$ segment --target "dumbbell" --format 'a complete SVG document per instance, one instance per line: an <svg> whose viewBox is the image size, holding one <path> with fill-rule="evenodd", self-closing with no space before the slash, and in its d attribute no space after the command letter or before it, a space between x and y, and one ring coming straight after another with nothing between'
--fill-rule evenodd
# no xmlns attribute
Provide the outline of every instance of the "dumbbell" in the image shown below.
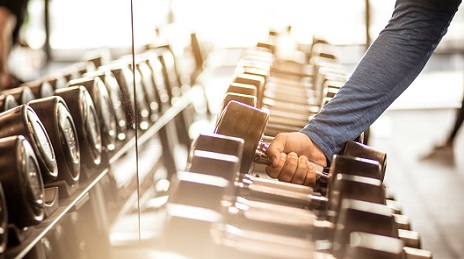
<svg viewBox="0 0 464 259"><path fill-rule="evenodd" d="M6 202L4 188L1 186L1 182L0 185L0 256L5 253L6 247L7 249L8 235L8 229L7 231L8 225L8 220L9 222L8 215L8 210Z"/></svg>
<svg viewBox="0 0 464 259"><path fill-rule="evenodd" d="M1 94L2 95L12 95L15 99L18 104L26 104L30 101L36 99L36 97L33 93L29 87L25 86L21 86L21 87L14 88L2 91Z"/></svg>
<svg viewBox="0 0 464 259"><path fill-rule="evenodd" d="M152 51L146 51L138 55L145 59L150 68L152 73L153 81L157 94L159 98L160 112L163 113L171 107L171 103L170 98L168 91L168 87L163 70L163 65L160 60L157 53Z"/></svg>
<svg viewBox="0 0 464 259"><path fill-rule="evenodd" d="M114 110L114 114L116 123L117 135L117 139L120 141L124 141L127 136L127 122L126 115L124 110L121 90L115 77L110 71L103 68L99 68L101 69L86 73L82 76L87 77L100 77L104 84L107 89Z"/></svg>
<svg viewBox="0 0 464 259"><path fill-rule="evenodd" d="M68 81L64 75L64 74L60 72L55 72L57 73L50 74L41 79L41 81L49 83L52 87L55 90L63 88L65 88Z"/></svg>
<svg viewBox="0 0 464 259"><path fill-rule="evenodd" d="M319 195L314 195L310 187L288 183L280 182L273 180L268 180L239 174L238 169L240 165L238 158L235 156L215 153L215 152L196 150L193 154L191 161L186 170L197 173L216 176L220 177L230 182L233 187L234 195L250 199L269 202L274 204L287 205L299 208L314 210L325 208L328 199Z"/></svg>
<svg viewBox="0 0 464 259"><path fill-rule="evenodd" d="M30 143L33 148L40 166L40 170L44 182L49 183L57 179L58 173L55 151L48 134L42 122L34 111L30 106L24 104L6 111L0 114L0 119L2 127L0 129L0 137L7 137L15 135L23 135Z"/></svg>
<svg viewBox="0 0 464 259"><path fill-rule="evenodd" d="M141 83L140 82L141 78L136 69L134 74L128 63L124 61L119 61L117 60L105 67L105 69L109 69L113 74L116 79L121 90L124 110L126 111L127 124L131 130L137 129L144 130L148 129L150 124L148 103L145 100ZM134 95L136 91L138 95ZM134 125L137 121L138 125ZM134 83L134 76L136 81Z"/></svg>
<svg viewBox="0 0 464 259"><path fill-rule="evenodd" d="M167 218L165 227L163 233L162 250L176 255L194 258L291 258L311 258L314 251L314 245L311 241L288 237L286 236L249 230L242 230L226 224L221 224L222 216L214 211L195 207L172 204L169 204L167 208Z"/></svg>
<svg viewBox="0 0 464 259"><path fill-rule="evenodd" d="M29 102L28 105L33 108L33 109L41 120L49 136L55 152L58 169L58 173L57 180L45 186L59 186L60 196L67 197L73 192L72 190L78 182L80 175L80 151L77 133L72 115L70 113L66 103L60 96L52 96L50 97L40 98Z"/></svg>
<svg viewBox="0 0 464 259"><path fill-rule="evenodd" d="M317 220L314 215L307 211L283 205L278 205L269 203L243 199L242 196L233 201L228 198L222 198L228 202L220 204L221 197L230 196L228 181L225 181L209 175L200 175L190 172L186 173L180 172L172 181L172 187L170 194L169 202L173 203L199 207L213 210L219 212L226 218L228 223L236 227L257 230L277 234L284 234L290 236L302 238L307 238L310 236L321 238L328 238L332 236L331 232L341 230L333 230L332 224L329 222ZM381 218L388 214L389 223L381 226L372 226L361 221L356 223L356 218L352 219L341 219L346 222L350 222L351 229L362 229L366 231L376 232L395 227L396 235L404 240L408 240L409 244L416 246L420 246L416 237L411 238L404 234L405 230L397 230L396 224L390 210L378 200L379 204L369 203L371 209L364 212L367 216ZM344 200L348 197L364 197L352 192L348 193L344 193L347 189L334 187L343 194L339 198ZM354 189L359 188L364 189L366 188L358 184L351 187ZM335 223L341 221L339 218L331 221ZM379 209L383 214L375 216ZM339 206L331 210L338 210ZM368 196L366 200L371 200Z"/></svg>
<svg viewBox="0 0 464 259"><path fill-rule="evenodd" d="M274 125L279 125L291 127L296 128L303 128L307 124L309 120L309 116L301 116L293 114L289 112L285 112L285 114L279 113L278 111L274 113L274 111L269 111L270 115L267 130L268 130ZM240 102L246 104L250 106L257 107L257 100L256 96L254 96L237 92L227 91L224 96L222 105L220 109L219 115L227 104L232 100ZM236 91L240 91L239 87L235 85L231 88ZM264 111L268 109L263 108ZM247 91L246 87L244 90Z"/></svg>
<svg viewBox="0 0 464 259"><path fill-rule="evenodd" d="M14 97L11 95L0 95L0 112L2 112L13 108L19 105L16 101Z"/></svg>
<svg viewBox="0 0 464 259"><path fill-rule="evenodd" d="M46 97L53 96L54 92L54 90L52 86L49 82L41 80L35 80L37 81L26 82L19 86L22 87L28 87L32 92L36 98L42 98Z"/></svg>
<svg viewBox="0 0 464 259"><path fill-rule="evenodd" d="M342 257L346 251L346 245L349 244L349 239L350 233L359 231L391 237L402 241L406 247L411 247L416 249L420 249L420 238L409 233L417 234L414 232L399 229L394 217L389 208L384 205L381 205L363 201L350 199L344 199L341 206L335 230L334 231L332 252L337 258Z"/></svg>
<svg viewBox="0 0 464 259"><path fill-rule="evenodd" d="M292 184L259 177L255 177L249 174L238 174L238 170L235 169L235 165L236 159L242 159L244 140L240 138L217 134L211 133L202 133L194 139L191 145L187 163L186 170L193 169L191 168L196 166L191 164L194 156L196 157L196 162L200 165L204 164L212 167L211 174L220 175L230 181L241 181L246 180L248 184L259 184L275 188L282 188L286 190L294 191L306 194L311 194L314 190L308 186ZM221 170L215 171L212 159L217 157L216 161L220 163L219 168L228 165L232 167L229 175L225 174ZM223 163L222 158L229 158L230 163ZM230 156L220 156L221 154ZM226 167L223 171L228 171ZM199 152L196 155L195 152ZM204 157L204 163L202 160Z"/></svg>
<svg viewBox="0 0 464 259"><path fill-rule="evenodd" d="M156 122L160 116L160 104L161 100L157 93L152 70L148 62L148 57L141 55L136 55L136 66L141 76L142 80L144 93L143 93L146 97L148 102L148 106L150 111L150 119L152 122Z"/></svg>
<svg viewBox="0 0 464 259"><path fill-rule="evenodd" d="M180 172L175 179L173 179L167 206L168 212L173 212L174 208L176 214L182 214L178 216L194 219L196 215L189 209L203 211L201 218L203 224L192 223L191 227L184 226L189 233L187 234L202 235L202 240L197 240L202 243L209 238L200 234L211 231L209 223L216 225L225 224L242 232L248 233L248 240L258 242L257 235L261 235L275 238L276 244L284 245L281 240L297 240L308 245L311 244L309 237L299 233L298 237L285 236L282 233L290 234L290 230L302 229L304 226L309 227L312 215L307 211L284 207L277 206L272 209L272 206L263 207L259 207L255 205L254 209L250 209L242 208L247 205L244 202L235 206L223 206L216 202L222 198L214 195L220 195L225 194L229 183L222 178L206 175L200 175L189 172L184 173ZM181 225L177 224L171 226L168 219L168 225L165 230L166 231L164 240L169 243L173 239L182 238L183 235L177 231ZM291 223L290 220L282 225L276 221L279 213L288 212L285 214L293 218L297 214L303 214L299 217L304 218L308 221L300 220L304 224L298 225ZM213 217L211 218L207 217L207 210ZM262 217L267 215L266 223L260 221L266 219ZM263 228L267 228L268 232L262 232ZM176 247L184 250L187 247ZM207 224L208 219L212 221Z"/></svg>
<svg viewBox="0 0 464 259"><path fill-rule="evenodd" d="M166 88L168 92L170 98L171 104L176 103L181 96L184 91L183 86L180 80L176 62L174 54L171 49L170 45L163 45L149 50L152 52L157 54L158 58L162 65Z"/></svg>
<svg viewBox="0 0 464 259"><path fill-rule="evenodd" d="M311 225L314 221L314 215L304 211L293 208L283 207L269 204L254 202L251 203L247 202L243 203L243 198L235 206L229 207L228 212L216 216L216 220L222 217L222 222L213 222L217 224L227 223L241 232L261 232L260 235L277 235L302 240L310 238L309 233L316 235L315 230L319 228L322 231L330 231L331 224L317 226ZM227 181L221 180L216 177L206 176L200 176L194 173L189 172L177 174L177 179L172 181L172 188L168 204L168 208L173 204L178 205L178 212L188 216L191 220L195 218L187 210L193 206L203 211L210 210L217 212L222 210L221 206L218 201L224 194L224 190L227 189ZM311 231L304 233L304 228L312 228L313 233ZM178 238L181 233L177 233L172 239ZM168 232L173 231L168 224ZM205 220L205 214L202 214L202 220ZM203 226L209 231L208 226ZM202 231L200 228L196 231Z"/></svg>
<svg viewBox="0 0 464 259"><path fill-rule="evenodd" d="M81 176L88 179L93 173L96 166L100 165L102 158L102 143L98 115L90 94L84 86L73 86L55 90L55 96L61 97L66 103L73 118L77 133L81 157L81 168L85 169L81 171Z"/></svg>
<svg viewBox="0 0 464 259"><path fill-rule="evenodd" d="M215 127L214 133L242 138L245 141L240 172L243 174L250 172L253 162L268 164L271 162L264 152L268 145L268 144L262 141L264 130L269 117L269 114L259 109L235 101L231 101L226 107L219 118ZM323 173L323 166L312 163L316 170L317 178L319 180L328 178L327 174Z"/></svg>
<svg viewBox="0 0 464 259"><path fill-rule="evenodd" d="M102 142L102 148L106 151L110 152L115 150L117 129L115 115L115 111L113 105L106 87L103 81L98 77L80 77L82 78L73 79L68 82L68 86L84 86L87 90L94 104L97 114L99 122Z"/></svg>
<svg viewBox="0 0 464 259"><path fill-rule="evenodd" d="M35 225L41 222L45 218L44 207L44 187L39 164L33 148L27 139L20 135L0 138L0 166L1 170L0 177L0 182L4 192L6 203L2 201L1 218L5 218L4 212L8 212L8 222L16 226L21 229L25 227Z"/></svg>

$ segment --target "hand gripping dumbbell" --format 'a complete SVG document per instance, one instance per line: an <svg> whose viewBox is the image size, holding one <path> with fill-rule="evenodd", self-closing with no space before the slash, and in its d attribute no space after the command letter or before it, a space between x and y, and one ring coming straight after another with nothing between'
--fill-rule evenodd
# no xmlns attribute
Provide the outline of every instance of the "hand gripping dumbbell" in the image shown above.
<svg viewBox="0 0 464 259"><path fill-rule="evenodd" d="M264 164L271 164L271 161L265 154L268 144L262 141L264 131L269 118L269 114L257 108L234 101L230 101L219 117L214 130L214 133L236 137L244 139L244 144L242 161L240 171L243 174L249 173L254 162ZM317 181L325 181L328 179L328 175L324 171L324 167L315 163L311 163L315 169Z"/></svg>
<svg viewBox="0 0 464 259"><path fill-rule="evenodd" d="M255 199L264 200L274 203L286 204L309 203L310 196L314 201L315 195L306 196L312 193L312 189L305 186L298 185L279 182L274 180L265 179L236 173L236 161L237 157L241 157L243 143L243 139L216 134L202 134L192 143L187 170L195 172L223 177L241 187L240 194L244 197ZM385 194L381 184L381 165L376 161L357 157L353 157L342 155L338 155L334 157L330 170L329 187L333 182L335 177L339 174L349 174L342 177L340 181L345 182L345 186L351 186L347 182L352 184L364 180L363 184L351 189L356 193L356 189L368 188L372 186L371 190L363 191L371 194L369 199L378 203L385 203ZM356 143L352 144L346 144L345 153L360 153L360 150L365 149L364 145ZM381 154L382 152L375 150L364 150L364 155ZM398 221L402 229L409 230L407 219L405 222ZM350 179L349 175L369 177L367 178ZM338 205L332 201L333 210L337 210ZM283 198L287 195L292 195L293 201L289 197ZM319 204L323 203L323 199L319 198ZM267 196L261 192L268 191ZM246 189L252 190L245 193ZM272 189L266 189L266 187L272 187ZM377 184L368 183L373 181ZM288 190L293 192L283 192ZM344 190L346 195L348 190ZM363 195L358 195L361 199ZM376 196L373 192L377 192Z"/></svg>
<svg viewBox="0 0 464 259"><path fill-rule="evenodd" d="M191 163L186 168L187 171L220 177L230 182L232 186L231 192L236 196L251 200L268 202L268 203L292 206L296 208L302 208L310 210L320 210L326 207L327 203L327 198L314 194L311 187L282 182L239 174L238 169L240 165L240 160L235 155L226 155L208 151L197 150L193 152Z"/></svg>

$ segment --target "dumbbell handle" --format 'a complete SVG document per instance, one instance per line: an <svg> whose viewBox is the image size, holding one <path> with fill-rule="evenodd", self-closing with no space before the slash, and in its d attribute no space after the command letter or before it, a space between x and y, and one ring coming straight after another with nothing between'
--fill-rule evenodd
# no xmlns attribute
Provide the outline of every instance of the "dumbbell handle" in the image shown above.
<svg viewBox="0 0 464 259"><path fill-rule="evenodd" d="M270 158L266 155L266 150L268 149L269 145L268 143L261 141L260 142L257 147L256 154L254 160L255 163L270 165L272 162ZM319 164L309 161L309 162L316 170L316 183L324 182L327 183L329 175L325 172L327 171L325 167Z"/></svg>

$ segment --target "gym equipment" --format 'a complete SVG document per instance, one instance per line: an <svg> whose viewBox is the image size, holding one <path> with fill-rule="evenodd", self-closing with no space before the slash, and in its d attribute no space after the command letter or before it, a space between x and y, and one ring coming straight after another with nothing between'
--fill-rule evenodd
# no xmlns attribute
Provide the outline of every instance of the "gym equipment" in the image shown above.
<svg viewBox="0 0 464 259"><path fill-rule="evenodd" d="M11 88L13 89L3 90L1 93L1 95L11 95L14 97L18 104L26 104L30 101L36 99L36 97L33 93L30 88L26 86L21 86L23 87Z"/></svg>
<svg viewBox="0 0 464 259"><path fill-rule="evenodd" d="M379 162L381 169L379 178L382 182L385 176L387 162L387 155L386 153L374 148L362 143L354 141L348 141L341 152L342 155L364 158L373 160Z"/></svg>
<svg viewBox="0 0 464 259"><path fill-rule="evenodd" d="M24 104L1 113L0 114L0 120L2 127L0 127L0 137L7 137L17 135L23 135L30 143L36 155L40 167L40 171L44 182L47 183L54 181L58 175L57 165L55 151L48 134L42 122L34 111L30 106Z"/></svg>
<svg viewBox="0 0 464 259"><path fill-rule="evenodd" d="M269 117L269 114L257 108L234 101L230 101L219 117L215 128L214 133L236 137L244 139L245 143L244 144L243 154L240 172L244 174L249 172L254 162L265 164L270 164L270 160L265 154L265 150L269 145L261 140ZM316 170L316 177L318 181L322 180L325 182L328 177L324 170L323 166L313 163L312 164Z"/></svg>
<svg viewBox="0 0 464 259"><path fill-rule="evenodd" d="M55 90L55 95L60 97L64 100L68 107L73 119L77 133L81 156L81 165L85 170L81 170L81 175L88 179L94 173L96 165L100 165L102 158L102 142L98 116L96 109L88 91L84 86L74 86Z"/></svg>
<svg viewBox="0 0 464 259"><path fill-rule="evenodd" d="M68 86L77 86L81 85L85 87L90 95L96 109L98 117L100 128L102 142L102 146L105 150L110 151L115 150L117 129L116 128L115 111L107 89L103 81L98 77L82 77L80 78L71 80L68 82Z"/></svg>
<svg viewBox="0 0 464 259"><path fill-rule="evenodd" d="M50 138L55 151L56 158L58 169L58 175L57 180L50 184L54 186L58 184L61 196L67 197L73 192L69 189L78 182L80 175L80 151L77 133L73 119L66 104L62 98L58 96L52 96L30 101L28 105L33 108L36 113L41 120ZM57 181L64 181L64 183L60 183Z"/></svg>
<svg viewBox="0 0 464 259"><path fill-rule="evenodd" d="M250 199L263 201L264 200L270 203L293 206L298 208L319 209L326 207L327 199L318 195L313 195L311 188L306 186L296 187L290 183L280 182L273 180L267 180L240 174L238 173L239 163L237 156L220 154L206 151L195 150L190 164L186 169L190 172L198 173L220 177L230 182L234 191L231 191L234 195Z"/></svg>
<svg viewBox="0 0 464 259"><path fill-rule="evenodd" d="M8 215L8 210L6 202L4 188L3 188L0 183L0 256L5 253L6 247L7 247L8 235L7 226L8 228L8 220L9 222Z"/></svg>
<svg viewBox="0 0 464 259"><path fill-rule="evenodd" d="M29 142L22 136L11 136L0 139L0 166L1 170L0 177L0 182L5 194L6 206L6 210L2 206L2 213L8 211L8 222L20 228L35 225L41 222L44 218L44 187L40 171L40 168L33 149Z"/></svg>
<svg viewBox="0 0 464 259"><path fill-rule="evenodd" d="M117 81L113 74L108 70L101 68L101 69L89 72L83 75L83 77L89 77L93 78L98 77L102 80L106 88L114 110L114 114L116 125L117 140L122 141L126 139L127 135L127 126L126 115L124 110L121 91Z"/></svg>
<svg viewBox="0 0 464 259"><path fill-rule="evenodd" d="M50 97L48 96L53 96L54 92L54 90L52 86L49 82L40 80L35 80L37 81L28 82L21 85L19 86L22 87L27 87L31 90L35 97L39 98Z"/></svg>
<svg viewBox="0 0 464 259"><path fill-rule="evenodd" d="M0 95L0 112L2 112L13 108L19 105L16 101L14 97L11 95Z"/></svg>
<svg viewBox="0 0 464 259"><path fill-rule="evenodd" d="M145 100L142 87L140 74L135 70L135 75L127 62L121 61L115 61L108 65L108 69L112 72L118 83L122 94L122 104L126 113L127 124L131 130L137 129L144 130L148 129L150 123L148 103ZM134 85L136 86L137 96L135 94L134 89ZM134 77L135 77L136 82L134 83ZM137 121L138 125L134 125ZM135 106L135 112L133 111Z"/></svg>
<svg viewBox="0 0 464 259"><path fill-rule="evenodd" d="M186 170L191 170L194 166L190 165L194 155L195 155L198 165L204 165L212 168L208 170L211 174L223 177L232 182L236 181L239 182L243 181L247 184L258 184L270 187L279 188L286 190L298 192L304 194L311 194L314 189L308 186L287 183L260 177L255 177L250 174L239 174L239 170L236 170L225 168L218 170L214 170L227 165L222 164L221 154L232 156L231 160L234 161L233 156L241 160L243 151L244 140L240 138L217 134L211 133L212 134L201 133L191 144ZM214 159L222 165L214 166L212 159ZM207 173L206 169L201 168L202 173ZM199 152L197 151L205 151L206 153ZM198 152L196 156L194 152Z"/></svg>

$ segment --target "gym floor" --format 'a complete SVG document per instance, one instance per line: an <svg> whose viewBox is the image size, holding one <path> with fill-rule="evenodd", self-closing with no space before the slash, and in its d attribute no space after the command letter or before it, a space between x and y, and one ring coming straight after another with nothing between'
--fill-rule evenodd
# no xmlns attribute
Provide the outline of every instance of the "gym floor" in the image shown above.
<svg viewBox="0 0 464 259"><path fill-rule="evenodd" d="M464 163L458 159L463 157L464 139L464 134L460 133L455 143L454 153L455 165L439 160L420 160L420 155L428 151L435 142L442 139L449 130L454 119L454 109L435 109L433 110L395 110L387 111L373 126L369 145L387 152L388 162L385 183L388 189L400 203L403 209L403 214L410 218L412 229L418 232L422 240L422 248L432 252L434 258L443 259L454 259L463 258L464 250L464 236L461 231L464 227L464 202L462 198L464 194L462 187L464 183Z"/></svg>

